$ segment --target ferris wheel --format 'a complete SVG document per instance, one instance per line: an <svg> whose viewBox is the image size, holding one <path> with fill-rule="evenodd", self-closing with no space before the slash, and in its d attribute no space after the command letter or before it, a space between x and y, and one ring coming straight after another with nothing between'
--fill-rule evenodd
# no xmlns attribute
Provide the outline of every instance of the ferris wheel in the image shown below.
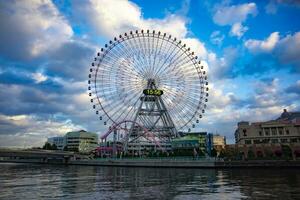
<svg viewBox="0 0 300 200"><path fill-rule="evenodd" d="M140 30L142 31L131 31L110 40L97 54L90 69L89 80L89 94L96 113L105 125L112 125L124 121L133 121L143 125L150 131L155 132L159 135L163 136L162 132L167 131L170 137L177 137L177 131L182 131L187 129L194 128L205 111L208 94L208 85L206 72L203 69L203 65L194 53L180 40L165 33ZM134 127L130 131L133 135Z"/></svg>

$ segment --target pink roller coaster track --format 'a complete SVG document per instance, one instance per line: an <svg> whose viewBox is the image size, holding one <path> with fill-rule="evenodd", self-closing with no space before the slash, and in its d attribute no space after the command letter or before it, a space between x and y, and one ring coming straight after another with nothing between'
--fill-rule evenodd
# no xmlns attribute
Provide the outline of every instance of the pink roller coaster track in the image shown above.
<svg viewBox="0 0 300 200"><path fill-rule="evenodd" d="M103 140L107 138L114 130L118 130L118 128L121 124L126 123L131 123L138 126L138 127L142 128L144 132L143 137L149 140L150 137L158 147L163 150L163 149L160 144L160 142L156 141L155 136L154 134L144 127L138 123L130 120L125 120L120 122L119 122L115 124L104 134L99 138L102 140Z"/></svg>

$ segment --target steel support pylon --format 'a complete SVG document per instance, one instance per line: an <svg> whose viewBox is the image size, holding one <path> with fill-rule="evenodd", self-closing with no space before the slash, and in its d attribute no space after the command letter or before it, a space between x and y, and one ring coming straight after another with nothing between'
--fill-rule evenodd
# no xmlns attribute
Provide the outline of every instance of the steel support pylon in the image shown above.
<svg viewBox="0 0 300 200"><path fill-rule="evenodd" d="M128 144L132 142L136 143L140 143L142 138L144 138L145 131L141 129L135 125L136 122L143 125L154 137L158 142L164 146L163 144L170 143L172 138L178 137L178 133L171 117L170 116L162 98L162 96L156 95L149 95L143 94L140 99L140 104L134 118L134 122L131 126L129 132L125 138L124 145L124 151L128 153ZM155 84L155 80L149 78L146 90L147 89L157 89Z"/></svg>

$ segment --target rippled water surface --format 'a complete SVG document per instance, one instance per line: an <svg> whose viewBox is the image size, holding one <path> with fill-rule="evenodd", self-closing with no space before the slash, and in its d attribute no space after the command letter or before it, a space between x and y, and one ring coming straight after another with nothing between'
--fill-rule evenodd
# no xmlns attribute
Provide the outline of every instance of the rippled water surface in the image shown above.
<svg viewBox="0 0 300 200"><path fill-rule="evenodd" d="M212 169L164 169L142 168L103 167L91 166L66 166L44 165L20 164L7 164L0 163L0 199L182 199L186 200L191 199L292 199L300 199L300 169L234 169L230 170Z"/></svg>

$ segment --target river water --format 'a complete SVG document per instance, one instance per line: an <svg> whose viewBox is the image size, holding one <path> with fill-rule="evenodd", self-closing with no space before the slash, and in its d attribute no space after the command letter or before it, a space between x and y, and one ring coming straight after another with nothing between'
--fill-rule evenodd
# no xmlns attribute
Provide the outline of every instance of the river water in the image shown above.
<svg viewBox="0 0 300 200"><path fill-rule="evenodd" d="M286 200L291 199L300 199L300 169L232 169L228 170L216 169L179 169L157 168L136 168L114 167L86 166L72 166L21 164L0 163L0 199L110 199L181 199L185 200L192 199L282 199Z"/></svg>

